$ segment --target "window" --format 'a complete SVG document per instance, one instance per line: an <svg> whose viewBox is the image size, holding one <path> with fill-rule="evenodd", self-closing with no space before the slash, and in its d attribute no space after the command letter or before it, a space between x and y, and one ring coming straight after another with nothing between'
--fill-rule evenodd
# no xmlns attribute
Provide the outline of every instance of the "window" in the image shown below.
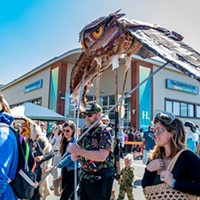
<svg viewBox="0 0 200 200"><path fill-rule="evenodd" d="M196 108L196 117L199 118L200 118L200 105L197 105Z"/></svg>
<svg viewBox="0 0 200 200"><path fill-rule="evenodd" d="M42 103L42 98L37 98L39 99L35 99L23 102L16 104L10 105L10 107L11 109L15 107L19 106L26 102L30 102L36 104L36 105L40 105L41 107Z"/></svg>
<svg viewBox="0 0 200 200"><path fill-rule="evenodd" d="M41 99L37 99L30 101L33 103L37 105L40 105L41 107L42 103L42 99L40 98Z"/></svg>
<svg viewBox="0 0 200 200"><path fill-rule="evenodd" d="M172 112L172 101L166 101L166 109L168 112Z"/></svg>
<svg viewBox="0 0 200 200"><path fill-rule="evenodd" d="M93 96L86 96L87 102L90 103L94 102L95 101L95 97Z"/></svg>
<svg viewBox="0 0 200 200"><path fill-rule="evenodd" d="M173 102L173 113L178 116L180 116L180 103L178 102Z"/></svg>
<svg viewBox="0 0 200 200"><path fill-rule="evenodd" d="M165 102L165 110L168 112L170 112L176 115L176 116L185 117L196 118L200 118L200 106L199 104L195 104L184 102L179 101L175 100L166 99Z"/></svg>
<svg viewBox="0 0 200 200"><path fill-rule="evenodd" d="M188 104L184 103L179 104L181 105L180 109L181 113L181 116L187 117L187 105Z"/></svg>
<svg viewBox="0 0 200 200"><path fill-rule="evenodd" d="M129 97L125 99L125 103L124 106L125 110L124 121L124 125L127 126L130 124L131 120L131 98Z"/></svg>
<svg viewBox="0 0 200 200"><path fill-rule="evenodd" d="M188 117L193 117L194 115L194 105L192 104L188 104L188 109L187 107L188 111Z"/></svg>
<svg viewBox="0 0 200 200"><path fill-rule="evenodd" d="M113 106L115 103L115 97L116 96L112 95L110 96L109 97L109 105Z"/></svg>
<svg viewBox="0 0 200 200"><path fill-rule="evenodd" d="M102 106L103 112L104 113L108 111L114 104L115 106L115 95L111 95L109 96L103 96L99 97L99 105ZM125 110L124 121L124 125L128 125L130 123L131 119L131 101L130 96L123 101L123 105ZM110 119L110 120L113 124L115 121L115 110L117 109L113 109L108 115ZM87 100L88 103L95 102L95 96L86 96Z"/></svg>
<svg viewBox="0 0 200 200"><path fill-rule="evenodd" d="M109 96L108 97L108 105L107 110L110 109L114 104L115 106L115 96L113 95ZM109 113L109 117L112 123L115 122L115 109L114 109Z"/></svg>
<svg viewBox="0 0 200 200"><path fill-rule="evenodd" d="M104 96L103 98L102 96L103 102L102 101L103 109L104 107L107 108L108 104L108 96Z"/></svg>

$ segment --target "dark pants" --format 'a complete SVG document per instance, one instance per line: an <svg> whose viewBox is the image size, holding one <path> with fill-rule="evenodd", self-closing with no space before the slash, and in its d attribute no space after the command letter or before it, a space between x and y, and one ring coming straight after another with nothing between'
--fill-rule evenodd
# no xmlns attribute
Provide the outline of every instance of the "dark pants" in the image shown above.
<svg viewBox="0 0 200 200"><path fill-rule="evenodd" d="M97 180L96 180L93 182L86 179L82 178L79 185L80 191L80 200L110 200L112 187L113 183L114 177L109 177L108 180L106 188L106 192L105 196L102 196L102 187L104 182L103 179Z"/></svg>
<svg viewBox="0 0 200 200"><path fill-rule="evenodd" d="M63 168L62 171L62 188L63 190L61 195L60 200L67 200L69 199L74 200L74 170L70 171L67 171L66 168ZM77 169L77 185L79 181L78 171Z"/></svg>
<svg viewBox="0 0 200 200"><path fill-rule="evenodd" d="M124 148L121 146L123 146L121 142L120 144L120 156L123 160L124 156Z"/></svg>

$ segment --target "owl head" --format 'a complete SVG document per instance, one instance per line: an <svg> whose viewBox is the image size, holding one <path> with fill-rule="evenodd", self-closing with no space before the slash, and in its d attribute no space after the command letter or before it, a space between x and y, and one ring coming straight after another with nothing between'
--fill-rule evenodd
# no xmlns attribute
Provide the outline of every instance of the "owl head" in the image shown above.
<svg viewBox="0 0 200 200"><path fill-rule="evenodd" d="M121 10L119 10L115 12L106 17L101 17L98 19L85 26L80 33L80 37L79 40L81 43L84 52L89 56L98 56L106 53L116 45L115 43L120 39L121 33L123 29L119 27L122 25L117 21L120 18L126 14L121 14L117 13Z"/></svg>

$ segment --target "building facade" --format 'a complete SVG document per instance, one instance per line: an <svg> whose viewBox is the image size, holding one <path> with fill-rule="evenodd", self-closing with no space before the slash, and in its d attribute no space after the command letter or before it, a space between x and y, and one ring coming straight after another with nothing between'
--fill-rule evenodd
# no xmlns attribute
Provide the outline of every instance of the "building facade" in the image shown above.
<svg viewBox="0 0 200 200"><path fill-rule="evenodd" d="M132 56L131 66L128 70L126 82L125 81L125 61L123 58L119 60L120 67L115 71L110 68L104 71L99 80L99 97L98 102L103 108L104 113L116 103L116 93L119 100L122 96L123 87L125 87L124 95L128 94L135 87L135 91L131 94L122 102L122 111L121 124L125 126L133 126L137 128L142 128L146 129L153 118L156 111L161 110L172 112L178 117L184 121L188 120L192 121L196 124L200 124L200 101L199 82L187 76L172 66L168 65L150 78L148 78L150 74L159 68L165 63L161 60L155 59L146 59L144 60L137 56ZM74 49L43 64L13 81L1 87L0 90L4 95L11 107L17 106L25 102L31 102L46 107L71 119L76 119L76 110L71 102L70 93L70 76L73 67L81 53L81 49ZM96 101L96 82L94 81L93 86L86 95L88 102ZM114 122L115 116L115 109L108 114L112 122ZM116 90L116 82L118 90ZM144 82L145 78L148 80Z"/></svg>

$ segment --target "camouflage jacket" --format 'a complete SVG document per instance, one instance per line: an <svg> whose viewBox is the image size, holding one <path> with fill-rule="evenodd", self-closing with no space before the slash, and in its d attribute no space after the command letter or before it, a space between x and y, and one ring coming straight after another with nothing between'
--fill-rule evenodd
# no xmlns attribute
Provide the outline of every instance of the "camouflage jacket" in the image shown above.
<svg viewBox="0 0 200 200"><path fill-rule="evenodd" d="M125 187L123 188L128 188L132 187L133 189L134 183L134 168L132 167L124 167L121 171L121 181L120 186Z"/></svg>

